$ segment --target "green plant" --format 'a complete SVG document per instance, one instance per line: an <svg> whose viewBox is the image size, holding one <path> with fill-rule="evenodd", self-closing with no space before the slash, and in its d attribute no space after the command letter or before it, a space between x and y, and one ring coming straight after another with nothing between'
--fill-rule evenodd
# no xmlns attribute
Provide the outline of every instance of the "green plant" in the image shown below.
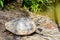
<svg viewBox="0 0 60 40"><path fill-rule="evenodd" d="M4 0L0 0L0 7L4 7Z"/></svg>
<svg viewBox="0 0 60 40"><path fill-rule="evenodd" d="M23 7L27 7L30 11L39 12L37 11L41 12L39 11L45 11L48 7L49 9L49 7L53 2L53 0L23 0Z"/></svg>

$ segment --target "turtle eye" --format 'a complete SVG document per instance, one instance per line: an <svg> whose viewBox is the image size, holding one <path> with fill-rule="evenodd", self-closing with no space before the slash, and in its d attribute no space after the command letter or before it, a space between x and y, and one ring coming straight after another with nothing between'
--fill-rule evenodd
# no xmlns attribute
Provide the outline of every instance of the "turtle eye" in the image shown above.
<svg viewBox="0 0 60 40"><path fill-rule="evenodd" d="M41 32L43 30L40 28L37 29Z"/></svg>

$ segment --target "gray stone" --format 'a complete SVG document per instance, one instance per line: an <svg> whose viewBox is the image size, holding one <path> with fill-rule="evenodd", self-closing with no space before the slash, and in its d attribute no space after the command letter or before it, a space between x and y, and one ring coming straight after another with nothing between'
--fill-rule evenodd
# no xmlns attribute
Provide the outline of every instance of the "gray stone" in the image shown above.
<svg viewBox="0 0 60 40"><path fill-rule="evenodd" d="M23 40L58 40L58 38L51 36L45 35L33 34L35 35L28 36L24 36L20 39Z"/></svg>
<svg viewBox="0 0 60 40"><path fill-rule="evenodd" d="M41 35L36 34L29 36L25 36L20 39L23 40L47 40L45 39L42 37L41 36Z"/></svg>

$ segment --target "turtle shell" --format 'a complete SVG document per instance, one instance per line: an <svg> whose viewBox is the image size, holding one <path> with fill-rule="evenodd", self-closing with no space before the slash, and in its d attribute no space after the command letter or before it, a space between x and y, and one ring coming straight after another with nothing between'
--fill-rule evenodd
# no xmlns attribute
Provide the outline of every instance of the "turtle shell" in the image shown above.
<svg viewBox="0 0 60 40"><path fill-rule="evenodd" d="M36 29L35 23L30 19L25 17L20 18L16 19L15 19L5 23L5 26L7 30L17 35L28 35L34 32Z"/></svg>

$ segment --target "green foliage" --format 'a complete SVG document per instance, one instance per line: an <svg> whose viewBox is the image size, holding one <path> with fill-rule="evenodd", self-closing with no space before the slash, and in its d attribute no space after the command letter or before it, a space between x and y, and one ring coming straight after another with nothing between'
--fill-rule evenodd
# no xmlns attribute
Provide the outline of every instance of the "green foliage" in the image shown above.
<svg viewBox="0 0 60 40"><path fill-rule="evenodd" d="M4 0L0 0L0 7L4 7Z"/></svg>
<svg viewBox="0 0 60 40"><path fill-rule="evenodd" d="M54 2L51 0L52 1L48 0L23 0L23 7L25 7L29 8L30 11L39 12L37 11L41 12L39 11L45 11L48 7L49 9L49 6Z"/></svg>

